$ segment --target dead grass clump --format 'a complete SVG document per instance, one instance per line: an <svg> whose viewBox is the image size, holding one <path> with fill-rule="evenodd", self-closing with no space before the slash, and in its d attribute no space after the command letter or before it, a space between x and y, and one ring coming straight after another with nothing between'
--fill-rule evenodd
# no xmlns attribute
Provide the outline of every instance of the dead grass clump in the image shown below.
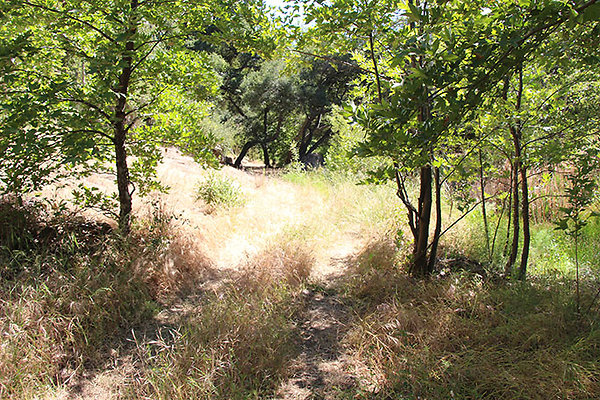
<svg viewBox="0 0 600 400"><path fill-rule="evenodd" d="M45 387L66 384L75 377L84 365L93 366L104 359L113 338L151 315L149 296L144 284L135 273L125 251L116 246L112 237L105 235L103 247L92 253L78 241L76 235L58 231L50 251L46 244L25 250L16 250L3 247L0 255L2 264L12 264L12 270L20 272L0 282L0 398L26 398L34 395Z"/></svg>
<svg viewBox="0 0 600 400"><path fill-rule="evenodd" d="M137 252L134 258L134 267L146 282L154 299L165 301L186 293L195 288L211 274L213 270L212 262L201 249L195 232L185 226L185 221L167 209L160 200L155 200L150 205L147 214L141 217L136 226L131 239L135 244L134 248Z"/></svg>
<svg viewBox="0 0 600 400"><path fill-rule="evenodd" d="M374 298L380 299L393 294L398 290L397 286L403 283L397 279L399 275L399 270L398 266L399 258L396 245L389 235L385 235L380 237L371 239L354 258L350 263L353 267L353 272L349 282L348 287L351 295L360 299L367 300Z"/></svg>
<svg viewBox="0 0 600 400"><path fill-rule="evenodd" d="M285 285L272 285L257 291L232 283L221 288L219 292L208 296L188 320L179 327L170 331L167 338L162 338L146 346L138 346L139 358L144 363L138 380L132 391L131 398L188 399L233 399L268 398L282 380L286 377L290 361L296 353L297 331L292 319L296 312L299 302L295 300L295 294Z"/></svg>
<svg viewBox="0 0 600 400"><path fill-rule="evenodd" d="M355 357L365 363L382 378L371 385L378 388L371 398L392 398L410 396L434 399L457 398L511 398L534 399L561 398L597 398L600 394L600 334L598 317L581 318L576 315L569 292L560 285L541 281L513 284L487 284L475 275L466 273L427 283L413 284L414 291L397 290L399 294L358 310L360 317L344 339Z"/></svg>
<svg viewBox="0 0 600 400"><path fill-rule="evenodd" d="M67 384L75 379L84 367L92 368L106 361L107 354L118 337L151 316L156 306L153 300L165 300L198 281L208 263L193 239L180 233L173 216L160 209L153 209L149 218L137 221L129 238L118 237L109 226L68 213L58 214L39 203L24 206L0 204L0 221L20 220L18 227L0 238L0 261L2 276L0 287L0 398L25 398L34 396L46 387Z"/></svg>
<svg viewBox="0 0 600 400"><path fill-rule="evenodd" d="M296 287L305 282L309 277L314 266L315 262L312 249L306 245L291 241L280 241L268 247L249 260L246 265L242 268L242 273L237 279L237 285L251 289L259 289L266 288L283 283L292 287Z"/></svg>

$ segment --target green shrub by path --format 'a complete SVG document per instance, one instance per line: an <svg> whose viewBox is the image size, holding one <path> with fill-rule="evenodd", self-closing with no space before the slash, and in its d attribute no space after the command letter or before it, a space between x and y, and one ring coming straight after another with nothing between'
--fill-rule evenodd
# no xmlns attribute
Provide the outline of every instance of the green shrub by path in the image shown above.
<svg viewBox="0 0 600 400"><path fill-rule="evenodd" d="M238 184L224 178L220 177L215 173L210 173L205 180L198 183L196 193L197 199L203 200L208 206L215 208L222 207L227 208L242 205L244 204L243 194Z"/></svg>

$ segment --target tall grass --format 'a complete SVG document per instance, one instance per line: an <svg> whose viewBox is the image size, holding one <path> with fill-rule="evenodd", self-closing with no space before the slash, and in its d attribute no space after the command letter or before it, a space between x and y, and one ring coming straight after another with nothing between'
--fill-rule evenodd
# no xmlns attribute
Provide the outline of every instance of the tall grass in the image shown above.
<svg viewBox="0 0 600 400"><path fill-rule="evenodd" d="M165 261L174 255L186 251L168 232L166 219L150 221L146 225L138 223L128 240L118 237L109 226L71 214L53 214L39 202L28 202L23 207L6 200L0 206L0 259L3 278L0 284L0 398L31 398L51 387L67 385L78 377L84 369L93 369L103 364L109 351L132 328L151 317L164 296L181 288L174 280L182 277L189 283L190 276L180 263L169 269L164 268Z"/></svg>
<svg viewBox="0 0 600 400"><path fill-rule="evenodd" d="M133 398L147 397L159 399L261 399L270 397L282 380L286 377L290 363L297 351L297 329L293 320L301 305L299 294L311 270L315 259L296 243L278 243L258 254L246 264L239 275L216 291L207 295L191 314L181 324L151 343L138 344L138 359L142 362L141 375L129 396Z"/></svg>
<svg viewBox="0 0 600 400"><path fill-rule="evenodd" d="M363 386L370 388L364 398L428 398L435 399L458 398L507 398L536 399L559 398L597 398L600 394L600 341L599 316L594 313L581 317L576 314L574 300L567 280L547 277L536 277L525 283L495 283L483 281L480 276L464 272L441 276L429 282L416 282L398 269L397 259L389 253L389 241L384 240L376 245L367 246L357 258L355 271L348 280L348 291L355 300L354 306L357 317L345 339L351 356L368 367L372 381ZM590 302L593 292L587 289L584 302Z"/></svg>
<svg viewBox="0 0 600 400"><path fill-rule="evenodd" d="M303 171L299 169L292 169L283 174L283 179L299 186L317 190L325 199L322 209L325 213L320 220L315 221L321 229L328 228L338 231L354 231L366 237L372 236L379 232L394 229L399 229L399 221L398 214L401 213L400 204L396 199L393 186L389 184L381 185L360 185L357 176L341 172L324 169L313 171Z"/></svg>

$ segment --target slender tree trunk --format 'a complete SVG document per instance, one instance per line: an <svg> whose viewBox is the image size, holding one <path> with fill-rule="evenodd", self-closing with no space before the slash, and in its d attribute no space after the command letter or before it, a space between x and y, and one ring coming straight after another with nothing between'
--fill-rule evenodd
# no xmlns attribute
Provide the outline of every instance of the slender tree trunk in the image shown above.
<svg viewBox="0 0 600 400"><path fill-rule="evenodd" d="M254 146L258 144L258 142L254 141L250 141L245 144L242 149L240 153L236 159L234 163L234 167L239 169L243 160L247 154L250 149Z"/></svg>
<svg viewBox="0 0 600 400"><path fill-rule="evenodd" d="M485 186L483 166L482 153L481 149L479 149L479 166L480 190L482 205L482 213L486 246L488 258L491 261L490 241L488 223L486 206L485 193Z"/></svg>
<svg viewBox="0 0 600 400"><path fill-rule="evenodd" d="M123 68L119 77L119 82L116 88L117 99L114 110L114 139L117 180L117 184L120 207L119 218L119 227L122 233L126 235L130 232L130 223L132 207L132 192L130 192L130 179L127 161L126 142L127 135L126 118L126 110L128 93L132 72L132 54L134 50L134 43L130 38L125 45L125 50L122 57L122 62ZM129 29L128 33L131 39L137 32L137 26L133 25ZM138 5L138 0L132 0L130 4L133 13Z"/></svg>
<svg viewBox="0 0 600 400"><path fill-rule="evenodd" d="M575 251L576 273L576 299L577 313L580 313L580 289L579 268L578 239L579 235L579 231L575 231L574 239ZM579 214L577 211L576 218L577 223L579 220Z"/></svg>
<svg viewBox="0 0 600 400"><path fill-rule="evenodd" d="M428 275L428 262L427 251L429 243L429 231L431 215L432 201L432 166L425 166L420 168L420 192L418 206L418 221L417 242L415 246L415 251L413 264L411 270L411 275L415 276L424 277Z"/></svg>
<svg viewBox="0 0 600 400"><path fill-rule="evenodd" d="M509 187L509 193L507 209L508 209L508 218L506 232L506 238L504 247L503 252L503 256L506 257L508 253L508 249L509 245L511 228L512 224L513 208L512 198L513 194L513 184L512 186L514 170L514 165L511 161L511 169ZM505 273L506 276L506 270Z"/></svg>
<svg viewBox="0 0 600 400"><path fill-rule="evenodd" d="M522 157L521 130L521 123L518 118L510 128L510 132L512 137L514 150L515 160L513 164L513 180L512 184L513 188L513 239L510 256L506 268L506 273L512 274L518 251L519 245L519 173L524 179L522 185L524 199L522 201L524 214L523 218L525 243L522 254L522 258L518 276L519 279L524 279L523 270L526 266L529 249L529 242L530 238L529 229L529 209L527 187L527 180L526 171L523 166ZM515 111L519 112L521 107L523 88L523 78L522 63L518 68L518 85ZM526 263L523 267L523 259Z"/></svg>
<svg viewBox="0 0 600 400"><path fill-rule="evenodd" d="M490 259L493 260L493 258L495 251L495 246L497 237L502 220L503 217L505 212L506 206L506 198L504 198L502 204L501 212L498 218L495 229L494 228L494 233L491 245L491 250Z"/></svg>
<svg viewBox="0 0 600 400"><path fill-rule="evenodd" d="M523 159L525 150L522 145L522 129L521 122L519 119L514 130L515 138L515 151L518 150L517 157L517 164L521 177L522 207L523 229L523 245L518 277L521 280L525 280L526 276L530 244L530 213L528 189L527 167ZM523 88L523 68L521 63L518 74L519 84L517 102L517 112L521 107Z"/></svg>
<svg viewBox="0 0 600 400"><path fill-rule="evenodd" d="M268 151L268 147L266 143L261 143L262 150L263 152L263 156L265 167L265 168L269 168L271 167L269 154Z"/></svg>
<svg viewBox="0 0 600 400"><path fill-rule="evenodd" d="M512 274L518 251L520 229L519 222L519 214L518 173L518 169L516 164L512 172L511 177L513 209L512 213L513 215L512 221L513 225L512 245L510 249L509 258L506 265L505 272L505 276L510 277Z"/></svg>
<svg viewBox="0 0 600 400"><path fill-rule="evenodd" d="M522 162L520 162L521 166L520 168L521 178L522 206L523 230L523 245L518 279L525 280L526 277L528 260L530 245L530 217L527 174L527 169Z"/></svg>
<svg viewBox="0 0 600 400"><path fill-rule="evenodd" d="M437 256L437 251L441 232L442 220L441 193L440 174L439 167L434 167L434 180L436 192L435 198L436 204L436 224L430 250L428 266L428 273L432 273L434 269Z"/></svg>

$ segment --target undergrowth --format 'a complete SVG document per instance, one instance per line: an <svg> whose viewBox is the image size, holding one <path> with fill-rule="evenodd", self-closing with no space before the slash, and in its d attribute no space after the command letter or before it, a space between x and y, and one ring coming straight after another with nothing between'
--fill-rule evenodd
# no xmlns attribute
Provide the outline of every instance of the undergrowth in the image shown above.
<svg viewBox="0 0 600 400"><path fill-rule="evenodd" d="M145 230L138 225L127 239L119 237L109 225L72 214L65 214L65 210L54 212L42 203L29 201L22 205L5 198L0 205L0 323L0 398L31 398L51 387L67 385L76 379L83 369L93 369L101 366L109 350L121 340L121 336L150 317L167 294L176 293L182 286L174 280L183 277L185 281L190 282L189 272L175 267L168 271L163 267L166 260L185 251L169 233L166 221L150 221Z"/></svg>
<svg viewBox="0 0 600 400"><path fill-rule="evenodd" d="M371 381L364 385L363 398L405 398L456 399L477 398L545 399L552 398L579 399L599 398L600 391L600 341L599 316L593 312L581 316L577 314L569 282L555 277L532 277L528 282L484 281L481 276L466 272L457 272L435 277L429 282L414 281L398 267L389 239L383 238L379 242L368 245L357 258L355 271L350 276L346 287L350 298L354 298L354 306L357 317L344 340L352 356L370 369ZM584 304L590 304L595 293L589 289L584 296Z"/></svg>

